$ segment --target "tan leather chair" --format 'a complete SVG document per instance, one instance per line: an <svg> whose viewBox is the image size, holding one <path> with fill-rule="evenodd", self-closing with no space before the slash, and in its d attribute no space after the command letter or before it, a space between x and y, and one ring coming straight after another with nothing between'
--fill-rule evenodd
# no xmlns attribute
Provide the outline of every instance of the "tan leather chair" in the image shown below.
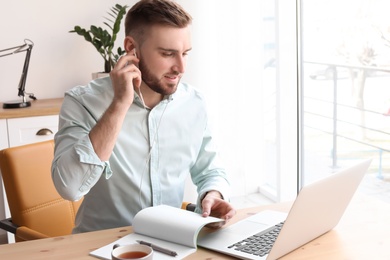
<svg viewBox="0 0 390 260"><path fill-rule="evenodd" d="M4 229L15 234L15 240L16 242L70 234L74 225L75 216L81 202L71 202L63 199L57 192L53 184L51 176L51 165L54 155L54 140L42 142L4 149L0 153L0 167L11 215L11 219L4 220L0 222L0 228Z"/></svg>

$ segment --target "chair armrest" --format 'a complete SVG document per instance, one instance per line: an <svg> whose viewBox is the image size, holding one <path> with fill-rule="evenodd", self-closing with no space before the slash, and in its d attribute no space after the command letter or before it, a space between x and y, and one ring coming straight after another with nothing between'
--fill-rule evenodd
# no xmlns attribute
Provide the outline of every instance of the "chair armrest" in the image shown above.
<svg viewBox="0 0 390 260"><path fill-rule="evenodd" d="M182 202L182 204L181 209L182 209L194 212L196 208L196 204L195 204L188 202Z"/></svg>
<svg viewBox="0 0 390 260"><path fill-rule="evenodd" d="M11 218L7 218L7 219L0 220L0 228L6 231L11 233L16 234L16 229L17 231L18 226L13 223Z"/></svg>
<svg viewBox="0 0 390 260"><path fill-rule="evenodd" d="M16 232L15 237L18 237L20 240L25 241L33 240L38 239L46 238L50 237L48 236L37 231L36 231L24 226L20 226L22 227L17 228Z"/></svg>
<svg viewBox="0 0 390 260"><path fill-rule="evenodd" d="M0 223L0 228L15 235L19 240L24 241L39 239L43 238L47 238L50 236L48 236L37 231L36 231L24 226L18 226L13 223L11 218L6 218L8 219L1 220Z"/></svg>

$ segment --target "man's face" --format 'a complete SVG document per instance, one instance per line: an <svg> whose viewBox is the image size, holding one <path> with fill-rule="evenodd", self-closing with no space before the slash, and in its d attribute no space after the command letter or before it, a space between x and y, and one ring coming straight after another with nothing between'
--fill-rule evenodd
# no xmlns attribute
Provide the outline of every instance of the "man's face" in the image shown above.
<svg viewBox="0 0 390 260"><path fill-rule="evenodd" d="M140 60L139 64L139 68L142 74L142 78L143 82L156 92L165 95L169 95L175 92L178 84L182 76L185 71L187 54L191 49L190 27L180 28L176 28L165 26L153 26L150 29L143 43L137 53Z"/></svg>

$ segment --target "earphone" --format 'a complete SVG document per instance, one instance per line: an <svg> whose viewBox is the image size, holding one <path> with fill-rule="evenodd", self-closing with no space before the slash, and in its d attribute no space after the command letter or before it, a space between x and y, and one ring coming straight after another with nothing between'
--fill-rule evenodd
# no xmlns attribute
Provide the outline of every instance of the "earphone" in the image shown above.
<svg viewBox="0 0 390 260"><path fill-rule="evenodd" d="M139 96L142 102L145 109L146 109L146 105L144 101L142 93L140 87L139 89L139 93L137 93ZM134 56L137 58L137 55L136 48L134 48L133 51Z"/></svg>
<svg viewBox="0 0 390 260"><path fill-rule="evenodd" d="M134 48L133 51L134 56L137 58L136 48Z"/></svg>
<svg viewBox="0 0 390 260"><path fill-rule="evenodd" d="M141 195L143 180L144 176L147 169L147 167L150 161L152 150L153 149L156 142L156 140L163 116L164 116L166 109L170 101L169 98L166 104L159 120L157 126L152 142L150 144L149 151L145 160L145 163L142 172L141 179L139 185L139 203L142 210L144 207L141 199ZM143 104L145 110L147 110L147 106L145 104L140 87L139 89L139 97L140 97ZM134 53L134 56L137 58L136 48L133 49Z"/></svg>
<svg viewBox="0 0 390 260"><path fill-rule="evenodd" d="M153 149L156 142L156 140L163 116L170 101L168 100L166 104L159 120L157 126L153 139L153 140L151 143L148 154L146 158L145 163L143 168L140 182L139 187L139 204L141 205L141 209L145 208L143 206L143 204L141 199L141 195L143 180L144 176L147 169L147 165L149 164L151 156L152 150ZM146 110L146 107L145 108Z"/></svg>

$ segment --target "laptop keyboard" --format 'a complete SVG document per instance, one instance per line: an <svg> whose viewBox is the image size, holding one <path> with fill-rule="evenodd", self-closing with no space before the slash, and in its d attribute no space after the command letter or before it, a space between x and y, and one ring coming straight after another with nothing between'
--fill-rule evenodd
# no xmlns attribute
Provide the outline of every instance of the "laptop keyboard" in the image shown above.
<svg viewBox="0 0 390 260"><path fill-rule="evenodd" d="M272 247L284 223L282 222L265 230L238 242L228 247L233 249L258 256L264 256L268 254Z"/></svg>

